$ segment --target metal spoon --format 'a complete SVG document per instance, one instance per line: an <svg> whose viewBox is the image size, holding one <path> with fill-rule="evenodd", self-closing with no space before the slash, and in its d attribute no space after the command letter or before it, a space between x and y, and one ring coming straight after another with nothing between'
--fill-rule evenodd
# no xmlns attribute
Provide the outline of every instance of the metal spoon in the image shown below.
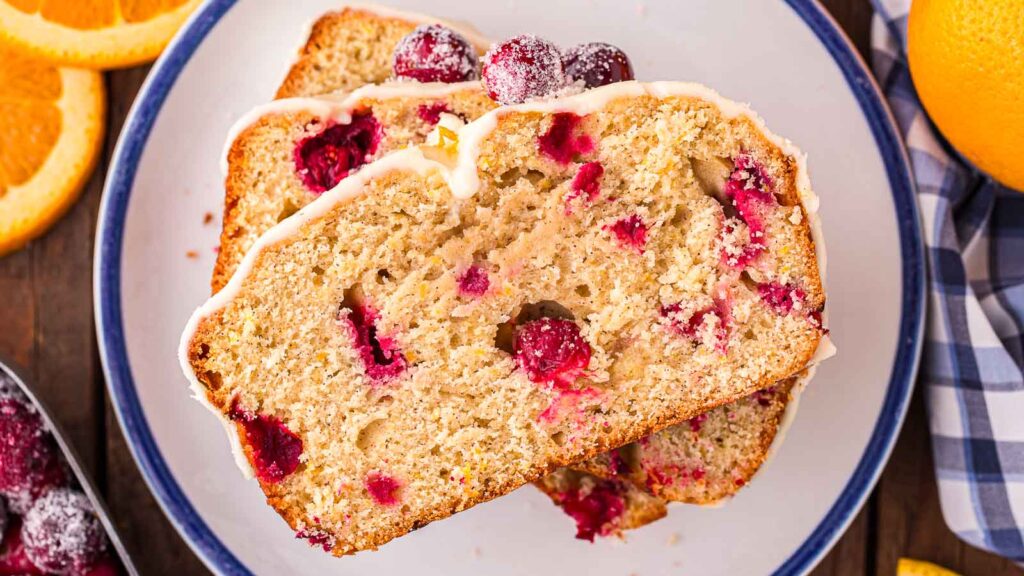
<svg viewBox="0 0 1024 576"><path fill-rule="evenodd" d="M73 473L79 486L89 500L95 512L105 529L112 547L116 553L126 573L130 576L138 576L138 572L131 560L123 543L116 531L108 510L103 502L90 478L85 472L76 453L66 439L65 434L59 426L48 409L40 401L32 389L28 379L24 377L24 371L15 370L13 363L0 356L0 381L5 376L16 385L34 406L40 415L47 430L52 434L63 453L66 463Z"/></svg>

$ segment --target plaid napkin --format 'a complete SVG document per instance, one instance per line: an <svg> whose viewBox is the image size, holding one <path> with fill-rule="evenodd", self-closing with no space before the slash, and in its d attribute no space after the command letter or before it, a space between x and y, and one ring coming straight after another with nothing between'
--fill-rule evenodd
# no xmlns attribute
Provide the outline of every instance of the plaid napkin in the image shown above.
<svg viewBox="0 0 1024 576"><path fill-rule="evenodd" d="M926 398L942 510L947 525L966 542L1018 562L1024 562L1024 308L1024 194L1009 190L978 173L949 146L930 122L916 97L905 55L907 19L911 0L873 0L876 12L872 34L874 69L905 139L915 174L929 266L929 308L920 378Z"/></svg>

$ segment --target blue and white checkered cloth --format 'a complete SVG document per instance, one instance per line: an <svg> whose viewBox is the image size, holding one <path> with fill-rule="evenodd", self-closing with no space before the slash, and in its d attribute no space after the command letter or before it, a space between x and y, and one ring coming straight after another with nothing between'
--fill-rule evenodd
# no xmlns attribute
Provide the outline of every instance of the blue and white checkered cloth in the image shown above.
<svg viewBox="0 0 1024 576"><path fill-rule="evenodd" d="M930 122L918 100L910 76L905 53L907 20L911 0L874 0L876 15L872 32L874 70L905 138L915 174L929 266L928 319L920 379L926 398L942 510L947 525L966 542L1018 562L1024 562L1024 292L1024 194L1007 189L976 172L953 151Z"/></svg>

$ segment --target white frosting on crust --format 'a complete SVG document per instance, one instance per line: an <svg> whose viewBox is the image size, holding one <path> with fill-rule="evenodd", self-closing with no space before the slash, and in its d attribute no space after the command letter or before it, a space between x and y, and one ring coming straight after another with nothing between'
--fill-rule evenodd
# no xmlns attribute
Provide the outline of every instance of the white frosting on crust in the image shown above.
<svg viewBox="0 0 1024 576"><path fill-rule="evenodd" d="M455 83L424 83L400 81L394 81L377 85L373 84L364 86L349 93L340 92L316 97L301 97L281 99L255 107L236 121L229 131L220 160L221 172L225 177L228 173L228 158L232 147L241 133L264 117L274 115L304 112L335 123L344 124L351 122L352 112L360 107L362 103L368 100L379 100L403 98L441 98L465 91L478 91L482 88L478 81Z"/></svg>
<svg viewBox="0 0 1024 576"><path fill-rule="evenodd" d="M206 391L194 372L188 358L189 345L200 322L228 304L237 294L259 255L263 250L298 233L305 224L323 216L336 206L355 199L363 193L366 184L393 171L412 171L421 174L438 170L445 176L453 197L459 199L471 197L481 186L476 168L481 141L496 128L500 117L511 112L572 113L583 116L600 110L616 99L648 95L659 98L684 96L700 98L718 107L724 116L731 118L742 115L750 119L764 135L797 163L796 183L815 247L820 277L824 286L826 261L824 240L818 215L818 199L811 189L804 155L791 142L768 131L763 122L748 106L725 99L716 92L700 84L677 82L624 82L594 89L577 95L546 101L533 102L495 109L460 129L458 152L454 166L426 157L420 147L406 148L367 165L262 235L248 252L226 286L195 311L184 330L179 348L180 364L190 383L193 394L228 425L233 423L207 402ZM364 87L341 99L325 98L283 100L258 109L270 113L303 108L304 103L314 102L314 108L343 122L350 120L351 109L361 98L400 95L404 89L417 94L430 89L430 85L391 83L386 85ZM827 335L822 338L805 374L796 386L766 460L771 458L795 415L799 392L813 374L815 365L836 352ZM228 428L237 459L246 476L252 476L251 468L241 452L238 435ZM467 85L442 85L453 91L464 89ZM253 119L263 115L254 111ZM479 82L466 83L478 87Z"/></svg>

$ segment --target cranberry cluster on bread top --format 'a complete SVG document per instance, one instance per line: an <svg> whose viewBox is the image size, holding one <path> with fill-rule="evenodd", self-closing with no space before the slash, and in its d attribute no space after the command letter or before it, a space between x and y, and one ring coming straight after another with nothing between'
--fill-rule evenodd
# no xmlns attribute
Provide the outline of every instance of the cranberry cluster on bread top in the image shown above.
<svg viewBox="0 0 1024 576"><path fill-rule="evenodd" d="M563 52L552 42L527 34L514 37L493 46L484 57L482 71L472 46L465 37L439 24L420 25L399 42L393 54L393 74L396 79L430 82L450 83L482 79L490 97L501 104L515 104L556 95L564 89L573 87L586 89L634 79L634 72L628 56L621 49L606 43L594 42L577 45Z"/></svg>
<svg viewBox="0 0 1024 576"><path fill-rule="evenodd" d="M107 552L107 536L87 497L76 489L55 441L33 404L0 373L0 535L0 575L59 576L112 576L122 573L119 564Z"/></svg>

